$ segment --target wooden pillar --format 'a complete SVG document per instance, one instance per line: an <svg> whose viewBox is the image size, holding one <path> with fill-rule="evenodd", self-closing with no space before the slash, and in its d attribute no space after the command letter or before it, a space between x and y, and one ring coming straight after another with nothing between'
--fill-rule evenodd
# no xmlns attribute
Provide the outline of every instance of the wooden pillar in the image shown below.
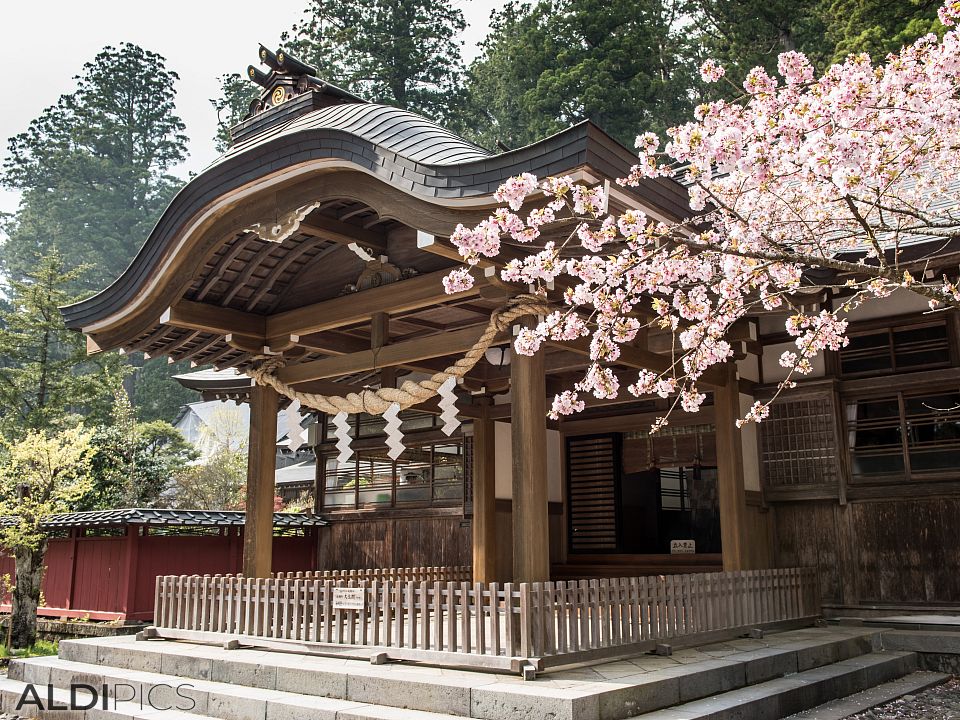
<svg viewBox="0 0 960 720"><path fill-rule="evenodd" d="M746 508L742 446L740 432L735 423L741 417L736 363L729 361L723 367L727 382L715 389L716 437L716 448L718 467L718 496L720 517L723 569L729 571L748 569L746 559L747 555L744 543L744 531Z"/></svg>
<svg viewBox="0 0 960 720"><path fill-rule="evenodd" d="M246 498L246 511L243 548L243 574L248 577L269 577L272 569L273 520L274 508L278 393L273 388L254 384L250 393L250 417Z"/></svg>
<svg viewBox="0 0 960 720"><path fill-rule="evenodd" d="M376 351L389 343L389 333L390 319L388 314L384 312L376 312L371 317L371 349ZM380 370L381 387L396 387L396 368L392 367L387 367Z"/></svg>
<svg viewBox="0 0 960 720"><path fill-rule="evenodd" d="M529 582L550 581L548 500L547 487L545 375L543 353L539 352L530 358L513 352L511 366L511 414L513 582Z"/></svg>
<svg viewBox="0 0 960 720"><path fill-rule="evenodd" d="M487 406L483 406L482 416L473 421L473 471L472 475L473 491L472 503L473 509L472 531L473 535L473 571L474 581L486 583L496 581L496 532L495 463L496 454L495 437L495 423L489 416Z"/></svg>

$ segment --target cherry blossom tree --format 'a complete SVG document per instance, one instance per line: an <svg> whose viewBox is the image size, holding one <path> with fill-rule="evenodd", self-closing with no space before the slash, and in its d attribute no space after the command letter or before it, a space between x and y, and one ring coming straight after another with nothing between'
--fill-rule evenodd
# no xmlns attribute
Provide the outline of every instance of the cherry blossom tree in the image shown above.
<svg viewBox="0 0 960 720"><path fill-rule="evenodd" d="M621 184L635 187L658 177L675 178L688 189L690 216L670 223L651 219L639 210L607 215L603 190L575 184L569 177L540 180L528 174L508 180L495 196L504 206L474 228L458 226L451 237L468 267L502 254L504 243L524 243L530 252L513 256L500 272L505 280L529 284L542 294L554 283L564 291L556 311L516 337L515 351L529 356L544 342L589 337L591 361L581 381L555 397L550 414L554 418L584 409L584 394L613 399L622 389L610 365L645 326L666 330L674 336L670 368L660 372L642 370L626 390L637 396L671 397L686 412L696 412L706 398L697 383L707 369L734 356L728 339L733 324L753 311L787 312L786 328L797 346L779 359L788 372L777 394L811 371L814 355L845 346L849 310L904 287L927 298L932 312L960 307L957 277L935 276L927 266L960 231L960 37L951 27L960 19L960 0L942 6L939 19L948 29L942 40L927 35L875 67L867 55L852 55L816 80L810 61L798 52L780 54L777 78L756 67L746 78L740 99L700 105L693 121L669 130L665 148L652 132L638 136L639 161ZM831 311L803 312L803 294L831 288L840 300ZM467 266L453 270L444 282L448 293L468 288L473 282ZM700 69L705 81L722 81L724 68L709 60ZM757 402L738 425L765 418L770 404ZM922 243L922 257L905 260L904 249Z"/></svg>

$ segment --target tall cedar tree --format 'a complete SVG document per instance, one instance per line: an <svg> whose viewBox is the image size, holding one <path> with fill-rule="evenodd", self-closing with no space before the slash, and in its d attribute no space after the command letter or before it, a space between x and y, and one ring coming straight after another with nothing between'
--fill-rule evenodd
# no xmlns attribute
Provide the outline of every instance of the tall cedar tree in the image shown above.
<svg viewBox="0 0 960 720"><path fill-rule="evenodd" d="M13 280L5 290L8 298L0 313L0 435L11 439L27 429L45 430L70 424L72 415L83 412L94 422L108 418L112 401L112 378L122 374L121 359L115 353L87 357L84 337L65 328L58 307L74 299L68 291L82 272L82 268L69 269L55 248L20 280Z"/></svg>
<svg viewBox="0 0 960 720"><path fill-rule="evenodd" d="M74 291L96 291L111 283L132 258L181 182L168 172L185 158L187 137L182 132L185 126L174 110L176 73L166 68L164 58L130 43L117 48L107 47L83 67L74 92L66 94L31 123L28 130L10 139L2 176L2 185L22 192L21 206L7 229L9 236L2 253L2 269L9 278L23 278L37 257L56 247L68 267L86 266L71 285Z"/></svg>
<svg viewBox="0 0 960 720"><path fill-rule="evenodd" d="M732 85L725 84L729 95L735 95L748 70L760 65L770 73L775 73L779 53L794 50L805 53L820 72L833 62L841 62L851 53L867 52L875 62L929 32L944 32L937 18L937 9L940 3L933 0L902 0L896 3L885 0L690 0L687 10L693 21L692 34L699 52L698 62L712 57L722 64ZM716 94L716 86L708 94Z"/></svg>
<svg viewBox="0 0 960 720"><path fill-rule="evenodd" d="M83 272L73 272L65 288L73 294L90 294L107 286L131 260L181 182L168 171L186 158L185 126L175 112L175 85L179 75L166 68L164 57L129 43L105 48L82 69L75 91L63 96L31 123L28 131L12 138L0 183L22 192L20 208L4 229L10 237L0 249L0 268L8 278L21 279L31 274L37 257L56 249L66 268L84 267ZM171 370L162 359L140 367L128 383L141 420L172 419L181 403L191 401L192 395L170 379ZM139 367L144 363L137 355L130 360Z"/></svg>
<svg viewBox="0 0 960 720"><path fill-rule="evenodd" d="M468 69L468 99L457 129L490 148L498 141L512 148L529 143L588 118L629 146L640 130L662 131L684 119L693 109L689 90L696 70L681 23L680 0L544 0L533 5L511 2L492 14L490 34L481 46L482 54Z"/></svg>
<svg viewBox="0 0 960 720"><path fill-rule="evenodd" d="M320 77L372 101L412 110L442 123L448 120L461 99L459 88L463 71L460 34L465 27L462 11L450 0L311 0L301 21L281 37L282 45L294 55L317 68ZM249 104L257 93L257 87L234 73L221 78L221 98L212 101L220 120L218 139L221 149L226 145L228 128L247 114Z"/></svg>

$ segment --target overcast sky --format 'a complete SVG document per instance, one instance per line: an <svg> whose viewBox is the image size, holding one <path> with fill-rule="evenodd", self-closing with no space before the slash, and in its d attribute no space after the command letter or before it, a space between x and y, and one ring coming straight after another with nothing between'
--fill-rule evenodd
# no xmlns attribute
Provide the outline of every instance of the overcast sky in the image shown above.
<svg viewBox="0 0 960 720"><path fill-rule="evenodd" d="M0 137L4 157L8 138L27 129L29 123L62 94L73 90L73 78L104 45L132 42L166 57L168 67L180 74L176 109L188 128L190 158L175 173L181 176L201 170L215 158L212 140L216 130L216 115L208 100L218 95L217 77L229 72L242 72L256 60L260 42L272 48L278 45L281 32L288 29L300 16L307 0L233 0L226 2L167 0L160 2L133 2L129 0L31 0L4 3L3 21L0 25L0 65L4 70L4 100L0 105ZM475 56L477 43L485 37L490 11L503 5L503 0L453 0L463 11L469 27L464 35L464 55L468 60ZM0 211L14 211L17 205L17 193L0 190Z"/></svg>

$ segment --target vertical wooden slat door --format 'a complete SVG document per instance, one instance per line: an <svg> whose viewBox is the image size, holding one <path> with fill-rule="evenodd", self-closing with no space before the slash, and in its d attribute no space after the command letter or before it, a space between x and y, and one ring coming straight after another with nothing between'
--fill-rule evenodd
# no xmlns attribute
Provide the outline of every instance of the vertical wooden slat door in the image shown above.
<svg viewBox="0 0 960 720"><path fill-rule="evenodd" d="M617 436L609 434L592 436L567 438L567 469L570 551L588 553L616 550L618 537L617 518L617 481L619 473L618 463Z"/></svg>

